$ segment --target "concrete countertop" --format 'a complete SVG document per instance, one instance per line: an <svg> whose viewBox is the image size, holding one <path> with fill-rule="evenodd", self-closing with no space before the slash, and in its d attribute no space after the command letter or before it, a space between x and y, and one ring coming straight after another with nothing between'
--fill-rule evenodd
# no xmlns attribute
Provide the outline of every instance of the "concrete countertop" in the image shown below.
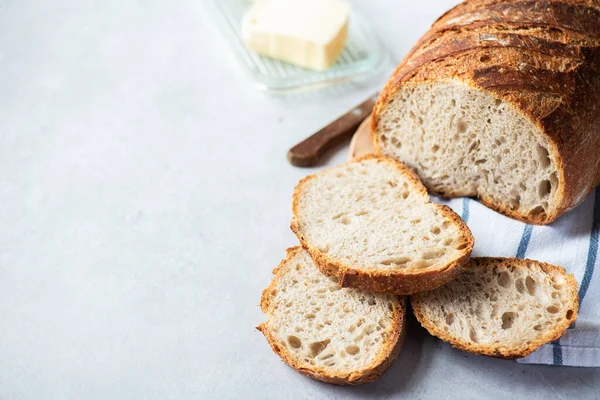
<svg viewBox="0 0 600 400"><path fill-rule="evenodd" d="M412 319L405 348L391 370L377 383L356 387L334 387L305 378L284 365L254 327L265 319L258 306L261 290L269 284L272 270L297 241L289 229L292 188L300 178L313 171L291 167L284 156L292 145L379 89L386 76L333 97L279 100L256 90L239 68L220 35L203 1L113 0L5 1L0 5L0 331L0 399L196 399L377 398L470 399L493 398L599 398L600 370L526 365L466 354L432 338ZM455 1L376 1L354 1L354 7L372 23L397 63L428 25ZM345 160L345 149L326 161L329 166Z"/></svg>

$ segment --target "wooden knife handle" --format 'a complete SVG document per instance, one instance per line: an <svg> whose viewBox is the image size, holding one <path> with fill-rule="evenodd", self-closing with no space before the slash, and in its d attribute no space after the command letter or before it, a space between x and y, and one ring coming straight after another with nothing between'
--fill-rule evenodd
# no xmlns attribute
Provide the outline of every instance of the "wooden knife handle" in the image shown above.
<svg viewBox="0 0 600 400"><path fill-rule="evenodd" d="M369 116L372 111L376 98L376 94L370 98L352 109L314 134L290 149L288 153L288 160L292 165L300 167L308 167L315 166L319 161L322 155L328 150L347 139L353 134L365 118Z"/></svg>

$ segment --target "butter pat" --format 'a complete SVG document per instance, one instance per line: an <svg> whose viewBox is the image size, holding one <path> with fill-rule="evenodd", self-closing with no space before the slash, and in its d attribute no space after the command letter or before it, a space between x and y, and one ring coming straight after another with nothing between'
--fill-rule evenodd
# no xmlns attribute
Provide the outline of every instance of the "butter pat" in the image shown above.
<svg viewBox="0 0 600 400"><path fill-rule="evenodd" d="M333 65L345 46L348 34L349 5L345 1L335 0L257 0L244 16L242 23L242 37L247 48L260 54L284 61L303 67L315 70L323 70Z"/></svg>

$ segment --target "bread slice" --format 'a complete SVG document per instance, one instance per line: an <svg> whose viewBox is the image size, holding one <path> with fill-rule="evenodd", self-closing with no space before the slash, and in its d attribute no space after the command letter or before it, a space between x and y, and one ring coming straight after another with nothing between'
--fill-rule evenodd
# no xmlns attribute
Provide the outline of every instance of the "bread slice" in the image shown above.
<svg viewBox="0 0 600 400"><path fill-rule="evenodd" d="M572 274L567 274L562 267L526 259L476 257L468 263L463 274L444 286L429 292L419 293L410 298L414 313L421 324L432 334L464 351L507 359L525 357L546 343L558 339L575 320L578 312L577 284Z"/></svg>
<svg viewBox="0 0 600 400"><path fill-rule="evenodd" d="M336 282L320 273L307 252L300 247L288 249L288 255L274 271L275 277L261 297L261 307L269 319L258 327L276 353L290 366L305 375L321 381L338 384L360 384L376 380L385 372L400 352L405 332L405 299L390 295L372 294L340 287Z"/></svg>
<svg viewBox="0 0 600 400"><path fill-rule="evenodd" d="M293 218L291 227L298 237L303 247L308 250L319 269L328 276L335 276L343 287L352 287L371 292L398 294L409 294L435 288L458 276L461 266L468 261L474 241L470 231L464 222L449 207L430 203L426 190L411 170L390 158L366 155L341 166L304 178L296 187L293 200Z"/></svg>

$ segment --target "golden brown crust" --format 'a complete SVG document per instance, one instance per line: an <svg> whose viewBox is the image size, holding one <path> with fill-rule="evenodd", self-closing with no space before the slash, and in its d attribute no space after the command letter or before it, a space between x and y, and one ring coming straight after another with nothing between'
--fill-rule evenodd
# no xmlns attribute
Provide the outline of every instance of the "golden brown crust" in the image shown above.
<svg viewBox="0 0 600 400"><path fill-rule="evenodd" d="M448 30L471 26L475 23L479 23L487 25L518 24L525 25L529 27L536 26L571 30L595 38L600 38L600 25L596 23L600 16L600 11L597 2L588 2L573 0L558 0L546 1L530 0L490 1L472 0L466 1L438 20L433 27L433 31Z"/></svg>
<svg viewBox="0 0 600 400"><path fill-rule="evenodd" d="M450 344L458 349L476 354L506 359L514 359L527 356L544 344L554 341L561 337L569 326L576 320L578 313L578 288L576 280L572 274L567 274L564 268L535 260L525 259L490 257L475 257L464 267L464 271L480 268L491 263L496 264L508 263L512 265L516 262L527 268L527 263L533 262L545 272L557 272L564 276L570 293L571 306L569 308L573 313L571 319L566 319L551 331L545 333L536 340L517 349L509 349L501 344L475 344L458 340L453 337L432 322L423 310L422 304L426 301L427 293L420 293L413 295L410 299L414 314L423 327L431 334Z"/></svg>
<svg viewBox="0 0 600 400"><path fill-rule="evenodd" d="M458 215L448 207L443 205L435 205L441 212L445 218L449 219L458 226L461 234L466 240L464 249L457 257L445 265L433 269L398 271L386 271L355 268L322 252L305 238L297 220L299 202L302 186L308 181L320 174L314 174L306 177L299 182L295 189L293 197L293 218L290 226L304 248L308 251L317 267L326 275L336 277L342 287L351 287L370 292L406 295L439 287L458 276L463 265L468 262L474 243L474 239L468 227ZM359 162L363 160L374 159L390 164L396 168L412 182L414 188L428 201L427 191L415 173L405 165L389 157L377 156L370 154L355 159L349 162Z"/></svg>
<svg viewBox="0 0 600 400"><path fill-rule="evenodd" d="M596 0L556 0L550 1L516 0L468 0L452 9L439 18L409 53L389 79L375 106L371 124L372 141L379 154L378 133L379 116L386 110L388 102L401 87L429 82L456 82L488 93L512 106L514 110L533 122L556 156L559 185L554 207L547 213L535 213L512 210L506 205L485 197L480 198L485 205L512 218L535 224L548 224L579 204L600 182L600 103L597 98L600 93L600 2ZM454 197L455 193L448 192L439 194Z"/></svg>
<svg viewBox="0 0 600 400"><path fill-rule="evenodd" d="M257 328L265 337L274 352L280 356L285 363L304 375L316 380L339 385L356 385L376 381L388 369L399 354L404 342L406 327L406 297L398 297L398 301L393 311L393 320L387 341L388 346L384 346L371 365L364 369L342 374L331 373L323 369L306 364L296 358L274 338L268 325L268 321L261 323ZM287 249L287 256L273 272L275 276L270 284L262 293L260 305L262 310L269 318L271 317L270 304L273 290L279 278L279 274L289 260L295 256L297 252L303 251L302 247L298 246Z"/></svg>

